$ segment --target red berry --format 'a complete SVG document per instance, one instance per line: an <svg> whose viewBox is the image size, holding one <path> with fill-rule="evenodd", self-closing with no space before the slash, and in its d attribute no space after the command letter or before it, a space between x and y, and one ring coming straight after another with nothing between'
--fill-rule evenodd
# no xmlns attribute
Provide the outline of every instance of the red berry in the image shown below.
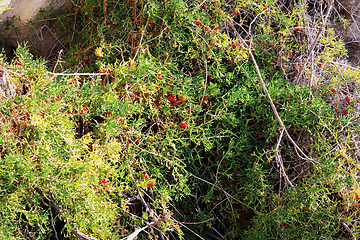
<svg viewBox="0 0 360 240"><path fill-rule="evenodd" d="M21 66L22 64L22 62L21 61L17 61L17 64Z"/></svg>
<svg viewBox="0 0 360 240"><path fill-rule="evenodd" d="M296 30L297 32L300 31L300 28L295 28L295 32Z"/></svg>
<svg viewBox="0 0 360 240"><path fill-rule="evenodd" d="M208 96L205 96L204 99L204 101L207 101L209 99Z"/></svg>
<svg viewBox="0 0 360 240"><path fill-rule="evenodd" d="M216 151L215 149L214 154L217 154L217 150Z"/></svg>
<svg viewBox="0 0 360 240"><path fill-rule="evenodd" d="M155 152L155 156L158 157L159 156L158 152Z"/></svg>
<svg viewBox="0 0 360 240"><path fill-rule="evenodd" d="M309 209L307 207L303 207L303 210L306 211Z"/></svg>
<svg viewBox="0 0 360 240"><path fill-rule="evenodd" d="M159 73L157 78L160 80L162 79L162 75Z"/></svg>
<svg viewBox="0 0 360 240"><path fill-rule="evenodd" d="M70 11L74 10L73 9L73 6L71 6L67 9Z"/></svg>
<svg viewBox="0 0 360 240"><path fill-rule="evenodd" d="M187 124L183 122L179 125L183 128L186 128L187 126Z"/></svg>
<svg viewBox="0 0 360 240"><path fill-rule="evenodd" d="M168 27L167 26L165 23L163 26L164 29Z"/></svg>
<svg viewBox="0 0 360 240"><path fill-rule="evenodd" d="M108 183L108 179L103 179L102 182L104 184Z"/></svg>
<svg viewBox="0 0 360 240"><path fill-rule="evenodd" d="M349 96L346 96L345 100L349 102L350 100Z"/></svg>
<svg viewBox="0 0 360 240"><path fill-rule="evenodd" d="M78 8L76 10L77 13L80 13L81 10Z"/></svg>
<svg viewBox="0 0 360 240"><path fill-rule="evenodd" d="M37 75L34 77L39 78L39 76Z"/></svg>
<svg viewBox="0 0 360 240"><path fill-rule="evenodd" d="M298 55L300 53L296 51L295 54Z"/></svg>
<svg viewBox="0 0 360 240"><path fill-rule="evenodd" d="M238 46L235 44L233 44L232 47L234 49Z"/></svg>
<svg viewBox="0 0 360 240"><path fill-rule="evenodd" d="M235 11L234 10L233 15L237 15L237 11Z"/></svg>
<svg viewBox="0 0 360 240"><path fill-rule="evenodd" d="M346 110L343 110L343 114L348 114L348 110L344 109Z"/></svg>
<svg viewBox="0 0 360 240"><path fill-rule="evenodd" d="M143 173L142 178L143 176L143 180L144 179L148 177L147 173Z"/></svg>
<svg viewBox="0 0 360 240"><path fill-rule="evenodd" d="M87 110L86 108L85 108L84 107L82 111L83 113L88 111Z"/></svg>
<svg viewBox="0 0 360 240"><path fill-rule="evenodd" d="M30 115L30 114L26 112L26 115L29 119Z"/></svg>
<svg viewBox="0 0 360 240"><path fill-rule="evenodd" d="M221 48L218 44L217 47L219 50Z"/></svg>
<svg viewBox="0 0 360 240"><path fill-rule="evenodd" d="M337 91L334 89L330 90L334 93Z"/></svg>
<svg viewBox="0 0 360 240"><path fill-rule="evenodd" d="M136 140L135 143L138 144L140 143L139 140Z"/></svg>

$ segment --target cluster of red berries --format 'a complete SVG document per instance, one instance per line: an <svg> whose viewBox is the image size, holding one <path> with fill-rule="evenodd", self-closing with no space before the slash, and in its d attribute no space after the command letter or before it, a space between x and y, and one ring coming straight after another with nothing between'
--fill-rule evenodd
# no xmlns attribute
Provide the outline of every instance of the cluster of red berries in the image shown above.
<svg viewBox="0 0 360 240"><path fill-rule="evenodd" d="M149 178L148 174L147 173L143 173L142 178L143 176L143 179ZM147 187L151 187L150 186L154 187L156 185L155 181L154 183L147 184Z"/></svg>
<svg viewBox="0 0 360 240"><path fill-rule="evenodd" d="M195 18L195 24L201 27L203 26L203 23L200 22L198 18Z"/></svg>
<svg viewBox="0 0 360 240"><path fill-rule="evenodd" d="M172 94L171 93L168 99L170 102L175 103L177 102L176 96Z"/></svg>

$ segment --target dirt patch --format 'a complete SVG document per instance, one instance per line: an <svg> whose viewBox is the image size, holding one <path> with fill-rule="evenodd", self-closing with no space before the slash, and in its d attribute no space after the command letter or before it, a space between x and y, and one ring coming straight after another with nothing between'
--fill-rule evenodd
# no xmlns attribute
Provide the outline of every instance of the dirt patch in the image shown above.
<svg viewBox="0 0 360 240"><path fill-rule="evenodd" d="M4 49L8 62L14 57L14 51L18 46L19 43L26 43L33 55L43 57L47 60L56 55L61 48L65 50L65 46L61 43L63 42L62 36L55 35L51 30L56 28L58 22L56 18L48 19L42 17L39 12L35 18L40 20L39 24L34 24L28 21L24 22L23 18L14 15L3 20L0 25L0 49ZM53 10L55 16L63 11L65 7L65 3L59 6L57 4L57 10Z"/></svg>

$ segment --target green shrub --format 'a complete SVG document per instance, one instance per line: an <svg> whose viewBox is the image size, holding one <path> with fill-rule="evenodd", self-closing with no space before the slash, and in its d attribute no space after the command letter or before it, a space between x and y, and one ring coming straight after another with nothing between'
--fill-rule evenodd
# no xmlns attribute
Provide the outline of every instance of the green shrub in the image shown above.
<svg viewBox="0 0 360 240"><path fill-rule="evenodd" d="M119 239L134 233L141 239L159 237L193 239L201 238L254 239L275 239L332 238L341 236L340 229L349 224L353 232L359 227L354 223L359 193L357 182L357 164L353 145L356 140L357 126L350 114L339 115L328 105L329 91L326 80L318 81L317 88L301 87L289 81L286 74L294 69L292 62L308 46L300 34L304 20L298 17L306 7L295 7L290 11L283 11L272 3L236 1L229 3L221 1L195 1L189 4L182 1L105 1L88 0L69 3L66 13L58 19L58 28L53 32L65 34L67 51L63 56L46 61L33 58L26 46L18 47L14 61L6 67L13 89L10 98L1 102L0 170L0 235L5 239L25 239L80 238L80 233L99 239ZM288 133L296 143L298 150L288 136L280 137L281 127L274 114L247 49L232 29L225 25L224 19L246 26L260 14L255 22L252 50L268 91ZM343 46L330 36L322 42L329 45L320 54L328 62L344 54ZM273 154L280 153L286 174L296 189L289 187ZM356 103L352 102L348 109L356 112ZM306 64L305 75L310 68ZM141 233L135 231L146 227Z"/></svg>

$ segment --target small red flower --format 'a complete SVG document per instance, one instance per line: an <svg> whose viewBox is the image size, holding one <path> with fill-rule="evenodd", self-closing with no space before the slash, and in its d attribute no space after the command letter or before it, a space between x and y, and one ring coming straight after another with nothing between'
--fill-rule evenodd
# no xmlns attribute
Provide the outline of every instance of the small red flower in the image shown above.
<svg viewBox="0 0 360 240"><path fill-rule="evenodd" d="M356 199L359 200L360 200L360 196L356 195Z"/></svg>
<svg viewBox="0 0 360 240"><path fill-rule="evenodd" d="M153 187L157 184L155 183L154 183L149 184Z"/></svg>
<svg viewBox="0 0 360 240"><path fill-rule="evenodd" d="M307 207L303 207L303 210L306 211L309 209Z"/></svg>
<svg viewBox="0 0 360 240"><path fill-rule="evenodd" d="M215 25L213 25L213 29L217 30L215 29L219 28Z"/></svg>
<svg viewBox="0 0 360 240"><path fill-rule="evenodd" d="M30 118L30 114L26 112L26 116L29 118Z"/></svg>
<svg viewBox="0 0 360 240"><path fill-rule="evenodd" d="M237 11L235 11L234 10L233 15L237 15Z"/></svg>
<svg viewBox="0 0 360 240"><path fill-rule="evenodd" d="M148 177L147 173L143 173L142 178L143 176L143 180L144 179Z"/></svg>
<svg viewBox="0 0 360 240"><path fill-rule="evenodd" d="M295 54L298 55L300 53L296 51Z"/></svg>
<svg viewBox="0 0 360 240"><path fill-rule="evenodd" d="M104 184L108 183L108 179L103 179L102 182Z"/></svg>
<svg viewBox="0 0 360 240"><path fill-rule="evenodd" d="M162 75L159 73L157 78L160 80L162 79Z"/></svg>
<svg viewBox="0 0 360 240"><path fill-rule="evenodd" d="M77 13L80 13L81 10L78 8L76 10Z"/></svg>
<svg viewBox="0 0 360 240"><path fill-rule="evenodd" d="M344 109L346 110L343 110L343 114L348 114L348 110Z"/></svg>
<svg viewBox="0 0 360 240"><path fill-rule="evenodd" d="M297 32L300 31L300 28L295 28L296 33Z"/></svg>
<svg viewBox="0 0 360 240"><path fill-rule="evenodd" d="M70 11L74 10L73 9L73 6L71 6L67 9Z"/></svg>
<svg viewBox="0 0 360 240"><path fill-rule="evenodd" d="M232 47L234 49L238 46L235 44L233 44Z"/></svg>
<svg viewBox="0 0 360 240"><path fill-rule="evenodd" d="M37 75L34 77L39 78L39 76Z"/></svg>
<svg viewBox="0 0 360 240"><path fill-rule="evenodd" d="M84 108L82 110L83 113L87 112L87 110L88 109Z"/></svg>
<svg viewBox="0 0 360 240"><path fill-rule="evenodd" d="M349 102L350 100L349 96L346 96L345 100Z"/></svg>
<svg viewBox="0 0 360 240"><path fill-rule="evenodd" d="M217 44L217 48L220 49L222 47L218 45Z"/></svg>
<svg viewBox="0 0 360 240"><path fill-rule="evenodd" d="M137 140L134 142L138 145L140 143L139 140Z"/></svg>
<svg viewBox="0 0 360 240"><path fill-rule="evenodd" d="M337 91L334 89L330 90L334 93Z"/></svg>
<svg viewBox="0 0 360 240"><path fill-rule="evenodd" d="M17 61L17 63L20 67L22 64L22 62L21 61Z"/></svg>
<svg viewBox="0 0 360 240"><path fill-rule="evenodd" d="M165 23L163 26L163 29L167 28L167 25Z"/></svg>
<svg viewBox="0 0 360 240"><path fill-rule="evenodd" d="M155 156L158 157L159 156L158 152L155 152Z"/></svg>
<svg viewBox="0 0 360 240"><path fill-rule="evenodd" d="M86 56L82 59L86 62L89 62L90 59L89 56Z"/></svg>
<svg viewBox="0 0 360 240"><path fill-rule="evenodd" d="M187 124L183 122L179 125L183 128L186 128L187 126Z"/></svg>

